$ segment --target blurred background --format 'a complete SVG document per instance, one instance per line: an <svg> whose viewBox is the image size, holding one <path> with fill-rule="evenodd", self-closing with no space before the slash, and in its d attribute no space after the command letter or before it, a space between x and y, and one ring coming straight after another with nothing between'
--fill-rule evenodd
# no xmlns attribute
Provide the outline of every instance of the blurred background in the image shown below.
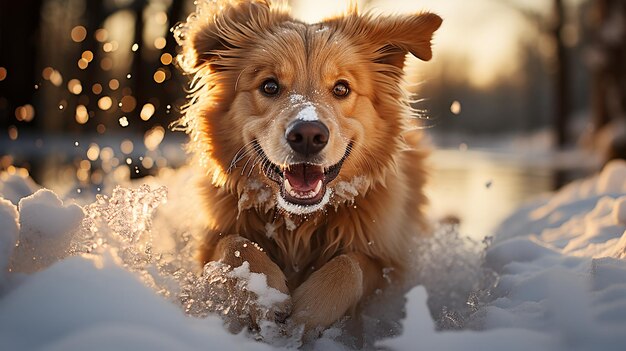
<svg viewBox="0 0 626 351"><path fill-rule="evenodd" d="M434 144L430 189L433 217L460 224L462 232L478 239L490 234L508 213L526 201L598 170L607 159L626 156L626 1L615 0L361 0L360 8L385 13L401 13L430 10L444 17L444 23L434 38L434 59L427 63L409 58L407 80L416 99L414 106L420 112L419 123ZM193 0L1 0L0 5L0 168L3 177L30 175L35 181L68 197L92 196L111 185L157 173L164 168L183 166L185 134L168 129L185 102L187 79L175 68L176 44L170 29L194 10ZM327 0L289 0L295 16L310 23L339 13L348 6L346 1Z"/></svg>

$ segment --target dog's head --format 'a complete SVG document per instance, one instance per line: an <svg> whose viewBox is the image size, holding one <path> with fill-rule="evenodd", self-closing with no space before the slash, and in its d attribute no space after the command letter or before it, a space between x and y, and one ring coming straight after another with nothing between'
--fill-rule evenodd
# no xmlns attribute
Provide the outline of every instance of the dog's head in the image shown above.
<svg viewBox="0 0 626 351"><path fill-rule="evenodd" d="M404 92L401 87L405 57L408 52L423 60L431 59L431 37L442 21L438 16L430 13L395 16L359 15L355 9L340 17L313 24L306 24L291 18L284 6L273 6L267 0L237 1L201 1L196 12L178 30L178 38L183 49L178 61L186 72L192 74L195 83L192 98L182 122L192 135L193 147L213 174L213 185L230 187L241 195L246 187L270 187L275 195L262 200L292 213L305 214L322 209L329 203L338 184L359 179L369 186L384 181L385 172L394 167L394 157L403 146L402 135L410 118Z"/></svg>

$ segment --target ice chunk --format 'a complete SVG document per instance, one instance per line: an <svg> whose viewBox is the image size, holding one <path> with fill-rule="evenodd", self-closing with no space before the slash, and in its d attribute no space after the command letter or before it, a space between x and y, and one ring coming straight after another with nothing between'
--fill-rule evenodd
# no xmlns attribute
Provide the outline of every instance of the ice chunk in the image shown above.
<svg viewBox="0 0 626 351"><path fill-rule="evenodd" d="M65 205L53 191L42 189L32 195L19 200L19 217L20 227L19 240L13 256L12 269L16 271L31 272L44 268L67 255L70 242L84 216L83 210L77 205L73 204Z"/></svg>
<svg viewBox="0 0 626 351"><path fill-rule="evenodd" d="M443 225L435 229L430 237L423 238L418 241L414 252L415 260L414 264L416 277L412 283L423 285L428 291L428 304L433 315L438 329L458 329L466 327L474 322L471 317L474 312L491 300L490 291L496 283L498 278L496 273L484 265L485 257L485 249L491 242L487 239L481 242L474 241L467 237L462 236L458 231L458 226L452 225Z"/></svg>
<svg viewBox="0 0 626 351"><path fill-rule="evenodd" d="M268 287L265 275L250 272L248 262L245 262L240 266L233 269L229 266L220 262L210 262L205 265L202 277L189 273L182 285L180 296L181 302L186 312L194 316L203 317L215 313L222 316L231 331L236 332L250 326L255 326L260 333L258 337L262 338L263 333L269 334L268 330L259 330L265 328L275 329L274 319L276 318L276 313L284 313L288 310L289 297L275 289Z"/></svg>
<svg viewBox="0 0 626 351"><path fill-rule="evenodd" d="M154 211L167 200L167 188L163 186L153 191L150 186L145 184L136 189L117 187L113 190L111 197L104 195L96 195L96 202L85 207L86 215L81 230L75 238L72 244L72 253L88 253L108 245L116 248L120 257L129 267L134 268L144 269L145 264L151 262L151 237L150 233Z"/></svg>

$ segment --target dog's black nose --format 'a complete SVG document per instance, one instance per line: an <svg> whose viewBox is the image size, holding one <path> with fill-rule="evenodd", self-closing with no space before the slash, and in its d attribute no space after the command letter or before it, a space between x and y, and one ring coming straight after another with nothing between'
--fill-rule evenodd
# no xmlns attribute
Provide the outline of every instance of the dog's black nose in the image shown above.
<svg viewBox="0 0 626 351"><path fill-rule="evenodd" d="M324 124L318 121L294 121L289 128L288 128L285 136L287 141L293 150L307 157L318 153L327 145L329 138L329 130Z"/></svg>

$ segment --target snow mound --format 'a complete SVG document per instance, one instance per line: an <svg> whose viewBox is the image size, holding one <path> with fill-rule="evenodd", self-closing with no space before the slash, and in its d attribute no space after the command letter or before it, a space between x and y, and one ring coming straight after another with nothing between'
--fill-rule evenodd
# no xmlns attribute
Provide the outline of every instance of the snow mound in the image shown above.
<svg viewBox="0 0 626 351"><path fill-rule="evenodd" d="M21 199L19 203L19 212L20 232L12 263L12 269L21 272L32 272L46 267L67 255L70 243L74 234L84 215L81 207L73 204L64 205L62 200L52 191L45 189L41 189L31 195Z"/></svg>
<svg viewBox="0 0 626 351"><path fill-rule="evenodd" d="M31 195L41 188L28 176L19 172L11 175L5 172L5 173L0 174L0 196L16 205L17 205L20 199Z"/></svg>
<svg viewBox="0 0 626 351"><path fill-rule="evenodd" d="M494 286L486 291L491 295L470 315L468 327L480 326L480 331L434 332L436 325L428 319L427 296L421 287L417 287L407 294L406 317L403 321L403 332L398 336L377 342L377 346L394 350L411 350L416 348L444 350L622 350L626 340L626 265L624 250L626 227L623 221L623 207L626 200L626 161L613 161L598 176L571 184L551 198L539 201L522 208L503 223L494 243L486 251L484 274L491 270L496 273ZM463 279L457 277L453 281L462 283ZM484 288L494 281L487 279ZM468 279L476 279L476 275L469 275ZM441 249L432 254L442 254ZM452 272L446 277L456 277Z"/></svg>
<svg viewBox="0 0 626 351"><path fill-rule="evenodd" d="M269 346L241 335L233 335L225 330L220 319L214 316L201 319L187 317L179 308L157 295L132 274L121 267L111 255L85 258L77 257L69 258L33 275L25 282L0 300L0 350L109 350L116 349L149 350L199 350L208 348L218 350L270 350Z"/></svg>
<svg viewBox="0 0 626 351"><path fill-rule="evenodd" d="M19 227L18 215L17 207L7 200L0 198L0 293L1 291L6 277L8 273L10 256L11 257L18 239Z"/></svg>

